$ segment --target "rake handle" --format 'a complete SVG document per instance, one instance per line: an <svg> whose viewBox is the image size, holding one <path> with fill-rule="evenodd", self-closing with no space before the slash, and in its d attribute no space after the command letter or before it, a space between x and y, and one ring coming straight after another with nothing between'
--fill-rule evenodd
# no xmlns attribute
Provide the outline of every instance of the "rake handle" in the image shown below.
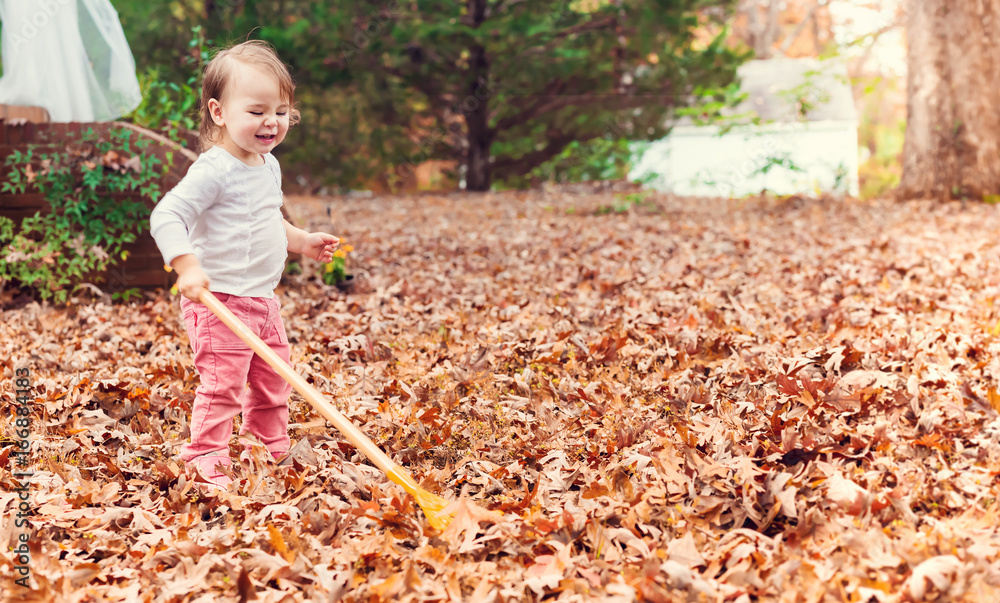
<svg viewBox="0 0 1000 603"><path fill-rule="evenodd" d="M199 299L206 306L259 356L266 362L359 450L379 468L389 476L404 479L412 483L412 478L396 463L390 459L387 455L344 415L326 400L324 396L295 371L241 321L207 289L202 289Z"/></svg>

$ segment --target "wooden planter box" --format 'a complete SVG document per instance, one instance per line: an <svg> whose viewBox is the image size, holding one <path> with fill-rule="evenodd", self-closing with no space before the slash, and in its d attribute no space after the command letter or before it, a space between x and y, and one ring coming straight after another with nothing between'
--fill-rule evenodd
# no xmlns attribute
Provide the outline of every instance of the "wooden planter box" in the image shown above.
<svg viewBox="0 0 1000 603"><path fill-rule="evenodd" d="M169 169L159 182L160 190L165 193L177 184L197 158L197 154L157 133L125 122L95 123L32 123L14 124L0 119L0 185L7 180L7 170L3 165L7 157L16 150L24 152L32 145L41 152L63 150L69 140L79 138L81 134L91 128L98 132L105 132L113 128L129 129L151 142L145 152L159 158ZM162 257L148 231L141 234L137 241L124 247L129 251L128 259L95 276L98 286L109 292L122 291L129 288L152 289L171 286L175 277L165 271ZM40 193L15 194L3 193L0 197L0 215L7 217L19 224L22 219L36 213L49 211L49 206ZM124 199L143 201L150 210L155 205L151 199L144 198L137 192L134 196L118 194Z"/></svg>

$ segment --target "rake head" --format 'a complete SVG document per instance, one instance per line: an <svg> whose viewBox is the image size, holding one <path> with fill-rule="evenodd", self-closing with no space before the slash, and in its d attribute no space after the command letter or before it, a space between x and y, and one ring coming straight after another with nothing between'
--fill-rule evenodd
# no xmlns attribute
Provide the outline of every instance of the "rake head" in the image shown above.
<svg viewBox="0 0 1000 603"><path fill-rule="evenodd" d="M386 474L391 480L398 484L411 494L423 511L430 524L437 530L444 530L454 518L454 514L444 513L444 510L451 502L430 492L419 486L411 475L400 466L396 466Z"/></svg>

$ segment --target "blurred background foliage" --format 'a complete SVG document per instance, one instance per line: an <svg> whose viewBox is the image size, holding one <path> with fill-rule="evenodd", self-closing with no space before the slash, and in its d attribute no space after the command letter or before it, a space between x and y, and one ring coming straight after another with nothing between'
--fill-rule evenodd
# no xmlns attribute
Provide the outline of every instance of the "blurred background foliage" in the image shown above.
<svg viewBox="0 0 1000 603"><path fill-rule="evenodd" d="M200 68L216 48L249 38L270 41L293 71L302 121L278 150L290 184L305 192L368 189L382 191L478 184L478 190L529 186L543 182L625 178L635 142L663 137L665 117L694 105L717 107L735 100L731 93L737 66L754 56L830 56L846 48L871 45L888 30L846 42L836 39L830 6L857 0L787 0L781 3L721 0L469 0L465 2L306 0L113 0L137 61L145 102L129 119L184 140L184 130L196 127ZM903 126L900 79L861 68L868 52L851 69L859 110L862 197L883 194L898 182ZM485 177L466 168L486 148Z"/></svg>
<svg viewBox="0 0 1000 603"><path fill-rule="evenodd" d="M161 2L114 0L135 57L147 101L130 118L143 125L178 133L195 125L199 69L214 48L252 37L271 42L296 78L302 125L293 129L279 153L286 168L306 190L322 187L386 189L406 187L421 164L435 161L444 184L465 181L476 188L520 186L537 179L622 178L627 164L626 139L658 138L665 134L663 123L668 111L697 100L694 89L720 87L732 83L737 65L751 56L747 48L725 43L735 0L563 0L442 2L390 0L384 2L272 0L174 0ZM489 158L485 178L464 166L484 150Z"/></svg>
<svg viewBox="0 0 1000 603"><path fill-rule="evenodd" d="M901 162L906 128L905 113L901 113L897 105L898 99L905 98L905 90L901 81L876 75L856 78L854 85L862 91L859 102L859 120L858 129L860 160L859 169L860 198L874 198L887 193L899 185L901 176Z"/></svg>

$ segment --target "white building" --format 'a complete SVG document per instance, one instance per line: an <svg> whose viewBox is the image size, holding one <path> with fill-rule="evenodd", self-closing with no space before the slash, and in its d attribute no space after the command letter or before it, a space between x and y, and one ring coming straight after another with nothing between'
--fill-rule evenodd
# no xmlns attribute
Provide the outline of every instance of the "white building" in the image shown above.
<svg viewBox="0 0 1000 603"><path fill-rule="evenodd" d="M629 174L629 180L647 180L649 186L681 195L735 197L758 194L764 189L780 195L798 193L812 195L825 191L858 194L858 162L857 113L845 65L835 60L777 58L751 61L738 68L742 92L749 94L746 100L728 113L735 117L750 113L760 116L760 123L752 124L748 118L737 118L737 125L725 132L718 126L695 125L689 117L678 120L666 138L650 143Z"/></svg>

